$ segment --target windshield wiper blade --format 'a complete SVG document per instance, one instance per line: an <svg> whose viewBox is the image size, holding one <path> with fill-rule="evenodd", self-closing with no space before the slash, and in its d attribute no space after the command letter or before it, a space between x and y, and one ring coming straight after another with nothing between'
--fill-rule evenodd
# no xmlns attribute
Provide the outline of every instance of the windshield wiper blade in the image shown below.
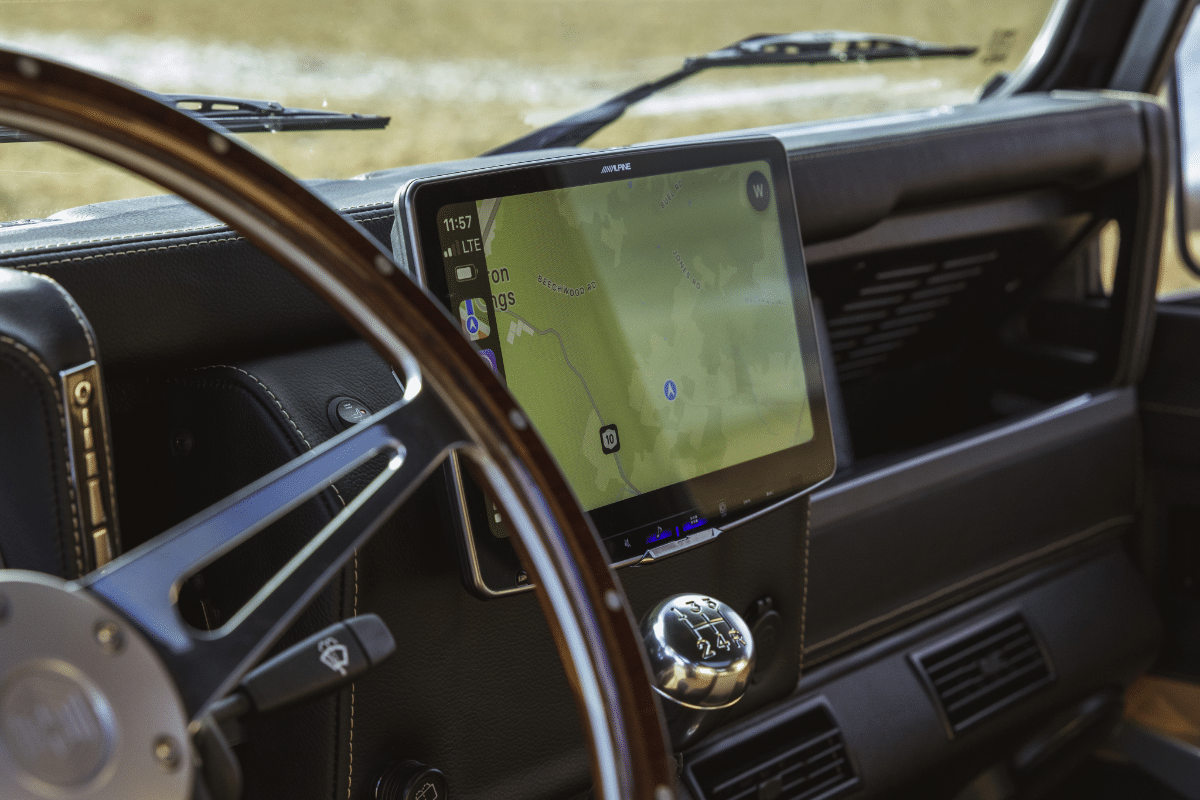
<svg viewBox="0 0 1200 800"><path fill-rule="evenodd" d="M166 94L159 96L167 103L186 113L206 119L236 133L286 131L359 130L386 128L390 121L390 117L286 107L276 102L202 95Z"/></svg>
<svg viewBox="0 0 1200 800"><path fill-rule="evenodd" d="M185 94L153 94L156 98L194 117L206 120L232 133L384 129L389 124L390 117L286 107L276 102L217 96ZM44 141L41 137L10 128L0 127L0 143L15 142Z"/></svg>
<svg viewBox="0 0 1200 800"><path fill-rule="evenodd" d="M862 62L889 59L941 57L970 57L979 50L973 46L952 46L921 41L910 37L832 30L828 31L805 31L786 34L758 34L706 54L686 59L680 69L654 81L645 83L588 109L583 110L485 153L490 155L579 145L591 136L620 117L630 106L701 71L715 67Z"/></svg>

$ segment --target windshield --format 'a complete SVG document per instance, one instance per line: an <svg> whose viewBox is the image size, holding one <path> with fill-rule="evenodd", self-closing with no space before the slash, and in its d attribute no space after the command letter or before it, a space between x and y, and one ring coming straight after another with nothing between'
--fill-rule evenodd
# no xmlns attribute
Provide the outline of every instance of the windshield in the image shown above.
<svg viewBox="0 0 1200 800"><path fill-rule="evenodd" d="M908 36L935 43L978 47L974 56L710 70L654 96L585 143L596 147L756 126L972 102L990 77L1017 69L1050 11L1051 0L980 4L972 0L763 2L716 0L470 0L448 4L439 0L345 0L335 3L298 0L150 4L137 0L6 0L0 35L6 43L120 77L157 92L209 94L277 101L289 106L391 116L391 124L383 131L334 131L244 135L243 139L300 177L340 178L407 164L471 157L679 67L685 57L708 52L753 34L832 29ZM75 181L71 200L13 191L4 199L6 219L44 216L60 208L153 191L140 181L115 175ZM84 167L38 143L0 145L1 165L10 176L48 172L84 174Z"/></svg>

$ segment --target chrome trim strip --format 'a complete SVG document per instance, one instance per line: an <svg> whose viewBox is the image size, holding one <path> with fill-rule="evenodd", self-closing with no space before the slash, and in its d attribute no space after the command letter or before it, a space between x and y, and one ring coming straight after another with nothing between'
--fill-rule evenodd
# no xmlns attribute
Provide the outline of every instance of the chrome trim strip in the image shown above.
<svg viewBox="0 0 1200 800"><path fill-rule="evenodd" d="M1067 33L1063 23L1069 12L1073 10L1079 0L1056 0L1032 45L1021 62L997 91L987 99L991 100L1011 96L1023 90L1041 67L1048 53Z"/></svg>
<svg viewBox="0 0 1200 800"><path fill-rule="evenodd" d="M119 542L119 535L114 488L112 484L112 457L107 429L108 422L99 365L93 360L59 373L65 415L67 420L68 477L75 489L76 500L75 515L85 554L84 565L90 564L97 568L105 566L115 556L114 543Z"/></svg>

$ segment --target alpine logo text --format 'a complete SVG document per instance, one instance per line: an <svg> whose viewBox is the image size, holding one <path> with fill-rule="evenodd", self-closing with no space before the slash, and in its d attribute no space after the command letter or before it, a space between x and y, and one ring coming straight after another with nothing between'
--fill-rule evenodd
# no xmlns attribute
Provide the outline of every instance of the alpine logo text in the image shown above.
<svg viewBox="0 0 1200 800"><path fill-rule="evenodd" d="M619 163L602 166L601 173L602 174L620 171L631 171L631 163Z"/></svg>

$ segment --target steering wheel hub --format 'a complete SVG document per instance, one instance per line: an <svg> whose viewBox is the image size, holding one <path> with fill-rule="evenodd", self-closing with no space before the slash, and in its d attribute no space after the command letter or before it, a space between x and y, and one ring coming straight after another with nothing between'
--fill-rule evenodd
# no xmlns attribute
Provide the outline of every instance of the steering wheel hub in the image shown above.
<svg viewBox="0 0 1200 800"><path fill-rule="evenodd" d="M80 675L65 661L51 660L29 664L8 680L0 696L0 735L8 752L29 777L59 788L72 788L85 785L95 779L111 761L116 741L112 710L106 699L84 676Z"/></svg>
<svg viewBox="0 0 1200 800"><path fill-rule="evenodd" d="M188 740L186 717L173 683L152 648L135 632L117 624L115 616L99 601L56 578L35 573L10 570L0 573L0 592L6 612L0 622L0 797L61 799L93 796L102 789L122 797L185 798L192 788L191 759L176 759L170 764L159 756L166 742L179 752Z"/></svg>

